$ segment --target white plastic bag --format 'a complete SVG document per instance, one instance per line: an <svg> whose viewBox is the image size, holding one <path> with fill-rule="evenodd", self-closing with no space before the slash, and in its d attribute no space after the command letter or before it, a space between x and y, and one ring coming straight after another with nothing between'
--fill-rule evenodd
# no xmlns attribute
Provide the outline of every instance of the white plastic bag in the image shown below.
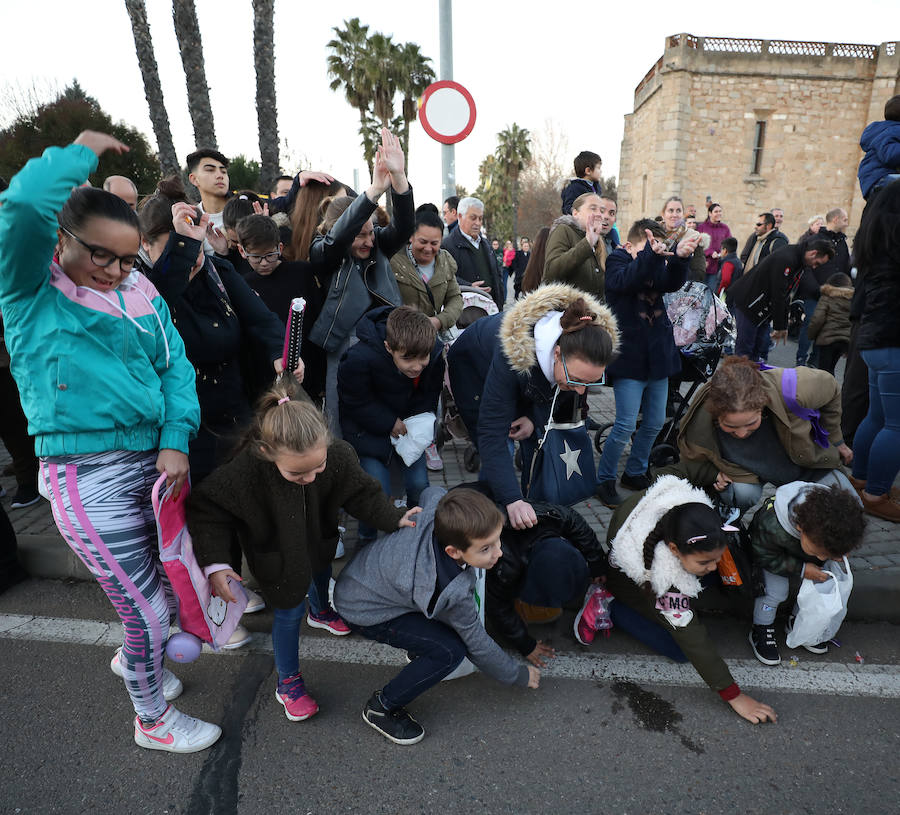
<svg viewBox="0 0 900 815"><path fill-rule="evenodd" d="M476 568L474 596L476 606L482 626L484 626L485 616L486 571L483 569ZM455 670L446 676L443 681L464 677L478 670L466 656Z"/></svg>
<svg viewBox="0 0 900 815"><path fill-rule="evenodd" d="M830 575L829 579L818 583L807 579L803 580L797 598L798 611L791 632L787 635L786 642L789 648L826 642L835 636L847 613L847 604L853 585L853 578L848 559L844 556L843 561L843 570L839 564L831 560L826 562L823 568Z"/></svg>
<svg viewBox="0 0 900 815"><path fill-rule="evenodd" d="M416 415L403 420L408 432L398 438L391 437L391 442L406 465L411 466L421 457L425 450L434 440L434 432L436 417L434 413L429 412Z"/></svg>

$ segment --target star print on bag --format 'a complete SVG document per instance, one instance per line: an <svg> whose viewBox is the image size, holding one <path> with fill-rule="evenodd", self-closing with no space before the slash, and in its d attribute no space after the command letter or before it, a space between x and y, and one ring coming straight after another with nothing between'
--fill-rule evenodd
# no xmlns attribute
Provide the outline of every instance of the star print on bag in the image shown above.
<svg viewBox="0 0 900 815"><path fill-rule="evenodd" d="M582 477L582 471L578 462L581 450L577 448L573 449L569 446L568 441L564 439L564 444L565 452L559 454L560 458L566 466L566 481L570 480L573 474L576 473Z"/></svg>

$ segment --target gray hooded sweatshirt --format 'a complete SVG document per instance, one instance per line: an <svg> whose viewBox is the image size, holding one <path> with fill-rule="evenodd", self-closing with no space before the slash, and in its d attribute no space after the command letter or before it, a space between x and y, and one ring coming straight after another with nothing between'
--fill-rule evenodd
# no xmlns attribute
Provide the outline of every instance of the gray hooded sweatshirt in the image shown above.
<svg viewBox="0 0 900 815"><path fill-rule="evenodd" d="M429 605L436 588L437 574L433 541L435 508L446 490L432 486L421 495L422 512L414 517L417 527L401 529L362 548L343 569L336 583L333 596L335 608L344 619L358 625L376 625L412 612L419 612L427 618L439 621L453 629L466 645L469 658L479 670L504 683L525 686L528 681L528 667L505 652L486 632L478 616L474 596L475 570L466 567L443 589L430 612Z"/></svg>

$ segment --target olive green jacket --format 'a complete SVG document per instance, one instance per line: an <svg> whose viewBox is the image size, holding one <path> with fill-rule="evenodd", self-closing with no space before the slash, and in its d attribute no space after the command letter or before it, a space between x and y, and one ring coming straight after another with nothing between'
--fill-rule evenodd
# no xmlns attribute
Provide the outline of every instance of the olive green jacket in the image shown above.
<svg viewBox="0 0 900 815"><path fill-rule="evenodd" d="M821 424L829 434L829 447L825 449L817 445L812 438L810 423L799 418L789 411L782 396L781 381L782 369L775 368L761 372L767 400L766 406L773 417L777 434L785 451L792 462L806 468L834 469L840 466L841 461L836 447L843 443L841 428L841 388L832 375L824 371L799 366L797 373L797 401L803 407L818 409L821 415ZM712 486L720 471L734 481L742 483L758 483L757 476L738 465L724 459L719 448L714 417L706 408L709 382L700 387L690 405L679 430L678 443L681 458L678 467L692 483L705 488Z"/></svg>
<svg viewBox="0 0 900 815"><path fill-rule="evenodd" d="M808 336L810 340L814 340L816 345L828 345L839 342L849 343L851 326L850 319L850 310L851 302L854 292L853 288L836 287L826 284L821 287L819 300L808 326Z"/></svg>
<svg viewBox="0 0 900 815"><path fill-rule="evenodd" d="M586 238L585 231L579 227L573 216L564 216L555 221L546 244L543 283L561 282L586 292L605 302L605 266L607 255L606 243L603 239L598 240L596 247L592 248Z"/></svg>
<svg viewBox="0 0 900 815"><path fill-rule="evenodd" d="M427 286L404 247L391 258L390 264L395 276L403 304L412 306L430 317L436 316L441 324L441 329L445 331L454 326L462 313L463 301L459 286L456 279L457 263L446 249L441 249L435 259L434 273ZM429 288L434 302L428 295Z"/></svg>

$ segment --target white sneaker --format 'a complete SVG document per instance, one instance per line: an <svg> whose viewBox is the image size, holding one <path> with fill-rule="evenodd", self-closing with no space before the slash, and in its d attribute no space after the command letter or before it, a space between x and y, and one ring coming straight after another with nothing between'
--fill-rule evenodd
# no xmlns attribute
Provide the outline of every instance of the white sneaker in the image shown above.
<svg viewBox="0 0 900 815"><path fill-rule="evenodd" d="M180 679L167 669L163 667L162 689L164 697L166 701L171 701L177 698L183 692L183 685ZM116 651L110 663L110 668L113 673L119 677L125 679L120 660L121 646Z"/></svg>
<svg viewBox="0 0 900 815"><path fill-rule="evenodd" d="M221 646L224 650L231 650L239 648L251 641L253 635L245 628L239 624L236 628L233 634L225 645Z"/></svg>
<svg viewBox="0 0 900 815"><path fill-rule="evenodd" d="M208 748L220 738L222 731L219 726L189 716L168 705L161 718L153 725L145 726L137 716L135 719L134 738L137 745L149 749L160 750L178 753L188 753L195 752Z"/></svg>
<svg viewBox="0 0 900 815"><path fill-rule="evenodd" d="M262 597L257 593L245 587L244 588L245 594L247 595L248 603L243 613L254 613L263 610L266 604Z"/></svg>
<svg viewBox="0 0 900 815"><path fill-rule="evenodd" d="M336 546L335 559L341 559L346 555L343 536L346 532L346 528L342 526L338 526L339 538Z"/></svg>
<svg viewBox="0 0 900 815"><path fill-rule="evenodd" d="M444 465L440 454L435 443L433 443L425 449L426 461L426 466L428 470L435 471L439 471L443 469Z"/></svg>

